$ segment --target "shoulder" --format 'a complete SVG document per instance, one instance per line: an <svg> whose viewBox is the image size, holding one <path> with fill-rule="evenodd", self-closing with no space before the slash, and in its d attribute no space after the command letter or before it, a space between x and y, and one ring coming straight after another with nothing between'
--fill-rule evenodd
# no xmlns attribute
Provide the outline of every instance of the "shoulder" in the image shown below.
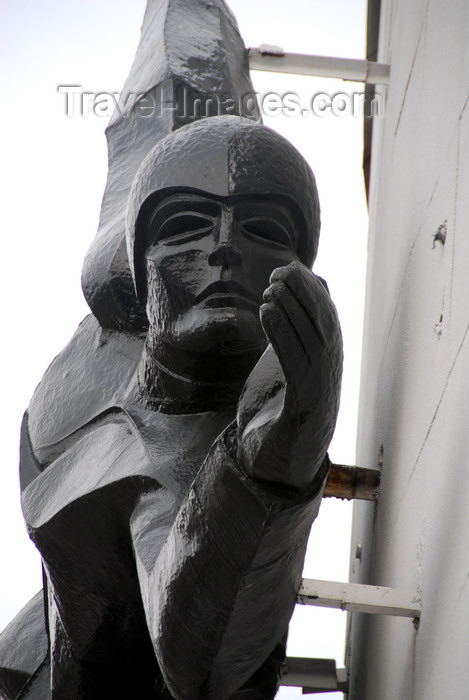
<svg viewBox="0 0 469 700"><path fill-rule="evenodd" d="M28 409L28 430L32 448L37 459L46 463L50 447L62 441L101 414L122 403L123 397L131 382L143 348L143 338L115 331L103 331L94 316L90 315L84 319L69 343L50 365L34 394Z"/></svg>

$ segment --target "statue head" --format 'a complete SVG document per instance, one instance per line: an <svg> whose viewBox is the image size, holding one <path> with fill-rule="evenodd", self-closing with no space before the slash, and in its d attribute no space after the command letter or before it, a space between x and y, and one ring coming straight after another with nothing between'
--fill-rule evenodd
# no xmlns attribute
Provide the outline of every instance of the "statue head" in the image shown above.
<svg viewBox="0 0 469 700"><path fill-rule="evenodd" d="M129 259L137 294L146 307L152 333L170 345L205 352L214 350L231 356L253 351L257 356L267 344L259 322L259 307L272 270L298 259L310 268L317 252L320 222L318 197L314 177L308 164L290 143L271 129L243 118L230 116L205 119L176 131L158 143L146 157L138 171L130 195L127 222L127 240Z"/></svg>

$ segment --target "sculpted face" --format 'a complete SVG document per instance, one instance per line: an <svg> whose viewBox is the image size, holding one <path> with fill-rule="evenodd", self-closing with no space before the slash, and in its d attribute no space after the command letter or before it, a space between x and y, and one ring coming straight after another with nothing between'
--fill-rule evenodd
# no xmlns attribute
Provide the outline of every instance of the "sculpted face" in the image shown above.
<svg viewBox="0 0 469 700"><path fill-rule="evenodd" d="M259 321L259 308L272 270L298 259L298 224L295 209L285 198L262 194L224 197L180 190L164 198L156 207L150 219L148 235L149 245L145 254L147 289L147 315L154 335L166 344L191 351L220 353L230 355L263 350L266 340Z"/></svg>
<svg viewBox="0 0 469 700"><path fill-rule="evenodd" d="M209 381L213 375L246 377L268 343L259 321L259 308L272 270L298 260L310 267L317 251L320 221L318 199L314 176L305 160L287 141L270 129L249 120L230 116L208 118L182 128L160 141L145 158L136 174L129 199L126 230L129 261L138 297L145 304L149 325L146 347L157 363L174 372Z"/></svg>

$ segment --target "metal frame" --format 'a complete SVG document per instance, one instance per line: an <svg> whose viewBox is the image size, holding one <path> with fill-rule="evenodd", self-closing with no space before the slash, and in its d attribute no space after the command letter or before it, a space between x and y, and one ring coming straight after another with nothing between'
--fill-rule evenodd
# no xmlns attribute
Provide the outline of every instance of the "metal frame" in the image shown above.
<svg viewBox="0 0 469 700"><path fill-rule="evenodd" d="M396 616L420 619L421 605L417 595L412 591L376 586L309 579L303 579L301 587L298 593L297 602L299 604L341 609L345 611Z"/></svg>
<svg viewBox="0 0 469 700"><path fill-rule="evenodd" d="M386 615L411 618L415 621L420 618L421 606L418 596L411 591L386 587L308 579L303 579L297 598L297 604L317 606L339 609L350 612ZM338 691L348 693L348 681L346 669L337 669L335 660L289 657L286 660L284 673L281 679L281 685L301 687L303 694L314 694Z"/></svg>
<svg viewBox="0 0 469 700"><path fill-rule="evenodd" d="M367 60L338 58L291 53L286 53L279 47L262 45L258 48L249 48L248 53L250 69L263 71L296 74L339 79L350 81L385 85L389 84L390 70L390 65Z"/></svg>
<svg viewBox="0 0 469 700"><path fill-rule="evenodd" d="M324 659L293 657L287 657L285 666L286 672L282 675L281 682L281 686L287 686L302 687L303 694L324 693L337 691L346 693L348 689L348 682L346 673L346 669L337 669L335 659Z"/></svg>

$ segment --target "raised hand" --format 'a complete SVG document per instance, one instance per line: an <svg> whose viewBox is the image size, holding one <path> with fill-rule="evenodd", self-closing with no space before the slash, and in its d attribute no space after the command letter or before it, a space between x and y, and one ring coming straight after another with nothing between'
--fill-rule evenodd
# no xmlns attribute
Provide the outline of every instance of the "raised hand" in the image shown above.
<svg viewBox="0 0 469 700"><path fill-rule="evenodd" d="M342 339L337 314L324 282L300 263L294 262L273 272L260 310L262 326L270 342L268 347L248 378L238 405L238 460L247 475L257 480L292 488L303 488L311 484L324 458L334 430L339 402L342 367Z"/></svg>

